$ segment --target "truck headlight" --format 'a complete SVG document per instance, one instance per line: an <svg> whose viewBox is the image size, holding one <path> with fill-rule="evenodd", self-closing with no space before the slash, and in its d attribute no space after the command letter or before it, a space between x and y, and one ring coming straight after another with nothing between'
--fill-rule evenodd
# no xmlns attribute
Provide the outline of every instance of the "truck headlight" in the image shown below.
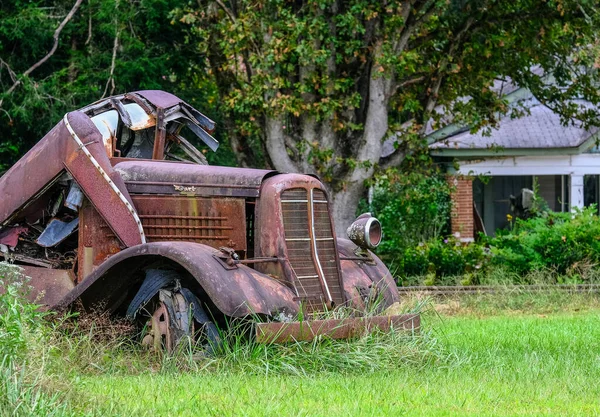
<svg viewBox="0 0 600 417"><path fill-rule="evenodd" d="M367 249L373 249L377 248L381 241L382 237L382 232L381 223L369 213L365 213L360 216L351 224L347 230L348 238L358 246Z"/></svg>

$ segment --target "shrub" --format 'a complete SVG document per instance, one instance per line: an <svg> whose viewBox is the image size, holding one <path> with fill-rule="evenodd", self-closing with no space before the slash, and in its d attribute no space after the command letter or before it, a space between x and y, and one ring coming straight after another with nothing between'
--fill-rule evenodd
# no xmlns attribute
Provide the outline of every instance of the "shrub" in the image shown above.
<svg viewBox="0 0 600 417"><path fill-rule="evenodd" d="M451 208L450 186L442 175L404 174L389 170L385 175L379 177L373 189L372 201L370 205L363 201L360 207L361 212L370 211L381 221L384 234L384 238L377 252L385 259L390 260L397 257L399 253L406 249L439 237L446 231Z"/></svg>
<svg viewBox="0 0 600 417"><path fill-rule="evenodd" d="M404 276L408 276L431 275L436 277L455 276L473 272L482 268L485 264L487 260L487 252L482 245L475 244L465 245L453 238L446 239L433 239L425 243L420 244L415 247L409 247L403 251L399 260L399 273Z"/></svg>
<svg viewBox="0 0 600 417"><path fill-rule="evenodd" d="M562 274L575 273L582 268L587 268L589 264L596 265L600 262L600 219L596 214L596 207L590 207L570 213L563 213L545 212L540 216L524 220L516 219L511 230L503 232L499 231L497 237L484 239L490 247L493 256L491 260L492 264L506 266L510 270L523 275L538 269L550 269Z"/></svg>
<svg viewBox="0 0 600 417"><path fill-rule="evenodd" d="M39 354L39 349L45 349L44 341L46 337L47 324L44 318L46 314L40 311L36 305L30 303L27 299L29 288L26 277L22 276L22 270L17 266L0 262L0 286L3 290L0 296L0 417L29 417L42 416L71 417L77 415L68 410L66 406L60 403L58 395L51 395L46 393L37 386L44 369L29 370L29 364L32 354Z"/></svg>

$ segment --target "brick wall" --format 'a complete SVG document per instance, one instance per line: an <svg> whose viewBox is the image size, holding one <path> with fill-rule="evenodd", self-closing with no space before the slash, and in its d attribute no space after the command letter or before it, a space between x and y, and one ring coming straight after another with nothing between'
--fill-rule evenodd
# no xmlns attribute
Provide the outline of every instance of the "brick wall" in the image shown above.
<svg viewBox="0 0 600 417"><path fill-rule="evenodd" d="M464 242L473 241L474 237L473 189L472 179L467 177L460 177L452 176L447 179L454 188L451 198L452 198L451 227L452 234Z"/></svg>

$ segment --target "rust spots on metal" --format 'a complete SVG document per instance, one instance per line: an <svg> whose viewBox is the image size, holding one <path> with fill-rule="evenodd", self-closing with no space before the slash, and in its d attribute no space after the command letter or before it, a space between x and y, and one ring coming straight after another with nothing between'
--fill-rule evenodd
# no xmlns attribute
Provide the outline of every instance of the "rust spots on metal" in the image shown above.
<svg viewBox="0 0 600 417"><path fill-rule="evenodd" d="M132 198L140 217L149 242L176 240L200 243L215 247L224 246L229 246L239 251L246 251L246 218L242 215L245 203L243 199L235 198L211 198L163 195L138 195L134 194Z"/></svg>
<svg viewBox="0 0 600 417"><path fill-rule="evenodd" d="M27 206L34 203L62 174L66 168L98 211L106 220L120 240L127 246L133 246L142 242L137 223L129 210L103 176L101 170L106 173L126 200L130 198L124 183L112 167L103 145L101 135L88 116L80 112L73 112L68 115L70 125L98 164L97 166L82 152L62 121L37 144L0 179L0 195L4 196L0 209L0 226L9 222L18 220Z"/></svg>
<svg viewBox="0 0 600 417"><path fill-rule="evenodd" d="M207 132L215 128L213 122L175 96L161 91L141 91L100 101L68 115L0 179L0 243L17 248L10 256L17 262L44 267L27 266L36 292L49 307L67 307L77 302L90 310L101 304L108 312L120 314L135 295L149 266L168 267L182 274L182 284L214 309L229 317L294 318L303 308L305 314L346 305L363 311L377 295L382 297L382 309L398 301L398 292L389 271L374 254L363 249L359 254L353 242L336 238L327 193L318 178L298 174L280 174L276 171L209 166L185 162L163 161L166 149L183 141L175 139L184 123L192 123L198 138L214 149L218 144ZM372 328L389 329L402 324L389 317L340 321L309 322L307 334L299 322L286 325L285 335L302 340L322 333L334 338L352 336ZM48 218L59 217L70 225L79 220L79 232L56 245L69 245L59 254L63 260L55 262L35 243L36 233L44 233ZM81 205L64 207L61 196L74 185L79 186L85 197ZM357 225L372 247L381 236L370 232L369 218ZM112 135L104 141L99 122L104 122ZM141 138L155 142L150 146L134 145ZM139 132L146 122L154 131ZM260 327L269 331L281 324Z"/></svg>
<svg viewBox="0 0 600 417"><path fill-rule="evenodd" d="M256 256L265 257L277 257L283 260L279 263L256 265L256 269L266 274L285 277L296 290L298 298L304 302L307 312L322 310L324 305L330 308L336 305L343 305L346 301L342 286L333 221L329 209L327 196L320 181L311 176L295 174L276 175L265 180L262 186L260 197L256 205L256 229L255 246Z"/></svg>
<svg viewBox="0 0 600 417"><path fill-rule="evenodd" d="M112 230L91 204L86 200L80 210L80 225L79 232L78 261L79 265L77 277L77 282L81 282L95 269L109 258L119 252L124 248Z"/></svg>
<svg viewBox="0 0 600 417"><path fill-rule="evenodd" d="M55 305L70 291L74 288L74 278L72 272L69 270L51 269L26 265L22 265L24 275L29 278L28 283L33 289L29 296L30 301L40 304L47 307L51 307Z"/></svg>
<svg viewBox="0 0 600 417"><path fill-rule="evenodd" d="M349 239L361 248L366 249L375 249L380 244L382 237L382 230L380 222L369 213L365 213L358 217L347 229L347 235Z"/></svg>
<svg viewBox="0 0 600 417"><path fill-rule="evenodd" d="M164 116L164 110L161 106L156 109L156 125L154 141L152 158L158 160L162 160L164 157L165 142L166 136L166 132Z"/></svg>
<svg viewBox="0 0 600 417"><path fill-rule="evenodd" d="M263 179L276 174L276 171L267 170L235 168L179 163L164 161L151 161L129 160L115 164L115 169L121 176L127 185L129 192L135 194L205 196L258 197Z"/></svg>
<svg viewBox="0 0 600 417"><path fill-rule="evenodd" d="M106 260L60 301L58 307L67 307L78 300L84 308L92 308L97 305L104 305L107 310L113 312L120 307L129 293L137 291L139 283L133 278L147 265L153 262L170 263L182 269L187 280L181 284L194 291L204 292L214 304L224 315L232 317L247 317L255 314L269 316L281 313L293 317L299 312L299 303L294 299L295 293L285 285L278 281L256 271L245 265L237 265L236 269L228 270L213 256L217 250L208 246L196 243L168 241L148 243L123 250Z"/></svg>
<svg viewBox="0 0 600 417"><path fill-rule="evenodd" d="M372 287L382 299L381 307L384 308L400 300L396 284L389 270L377 256L371 252L368 252L370 261L354 261L346 260L341 262L342 272L344 279L344 289L346 294L356 294L357 288L367 288L359 291L365 292L366 291L371 292L370 288ZM347 239L338 238L337 243L340 256L347 258L356 257L355 252L358 248L354 243ZM357 298L355 295L351 298Z"/></svg>
<svg viewBox="0 0 600 417"><path fill-rule="evenodd" d="M298 341L310 341L320 336L332 339L347 339L361 336L369 332L377 331L388 332L392 330L399 331L420 332L420 316L416 314L407 315L385 316L307 321L301 322L279 323L257 323L255 333L256 341L260 343L288 343Z"/></svg>

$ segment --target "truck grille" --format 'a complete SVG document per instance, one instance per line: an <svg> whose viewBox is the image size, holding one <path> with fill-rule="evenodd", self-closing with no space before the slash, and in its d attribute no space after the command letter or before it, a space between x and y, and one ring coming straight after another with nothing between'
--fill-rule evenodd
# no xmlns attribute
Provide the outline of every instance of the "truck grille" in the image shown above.
<svg viewBox="0 0 600 417"><path fill-rule="evenodd" d="M295 282L300 298L314 309L321 307L323 303L332 302L336 305L340 305L344 302L339 280L339 275L332 226L329 214L329 208L325 194L322 190L297 188L284 191L281 197L285 236L290 264L295 273Z"/></svg>

